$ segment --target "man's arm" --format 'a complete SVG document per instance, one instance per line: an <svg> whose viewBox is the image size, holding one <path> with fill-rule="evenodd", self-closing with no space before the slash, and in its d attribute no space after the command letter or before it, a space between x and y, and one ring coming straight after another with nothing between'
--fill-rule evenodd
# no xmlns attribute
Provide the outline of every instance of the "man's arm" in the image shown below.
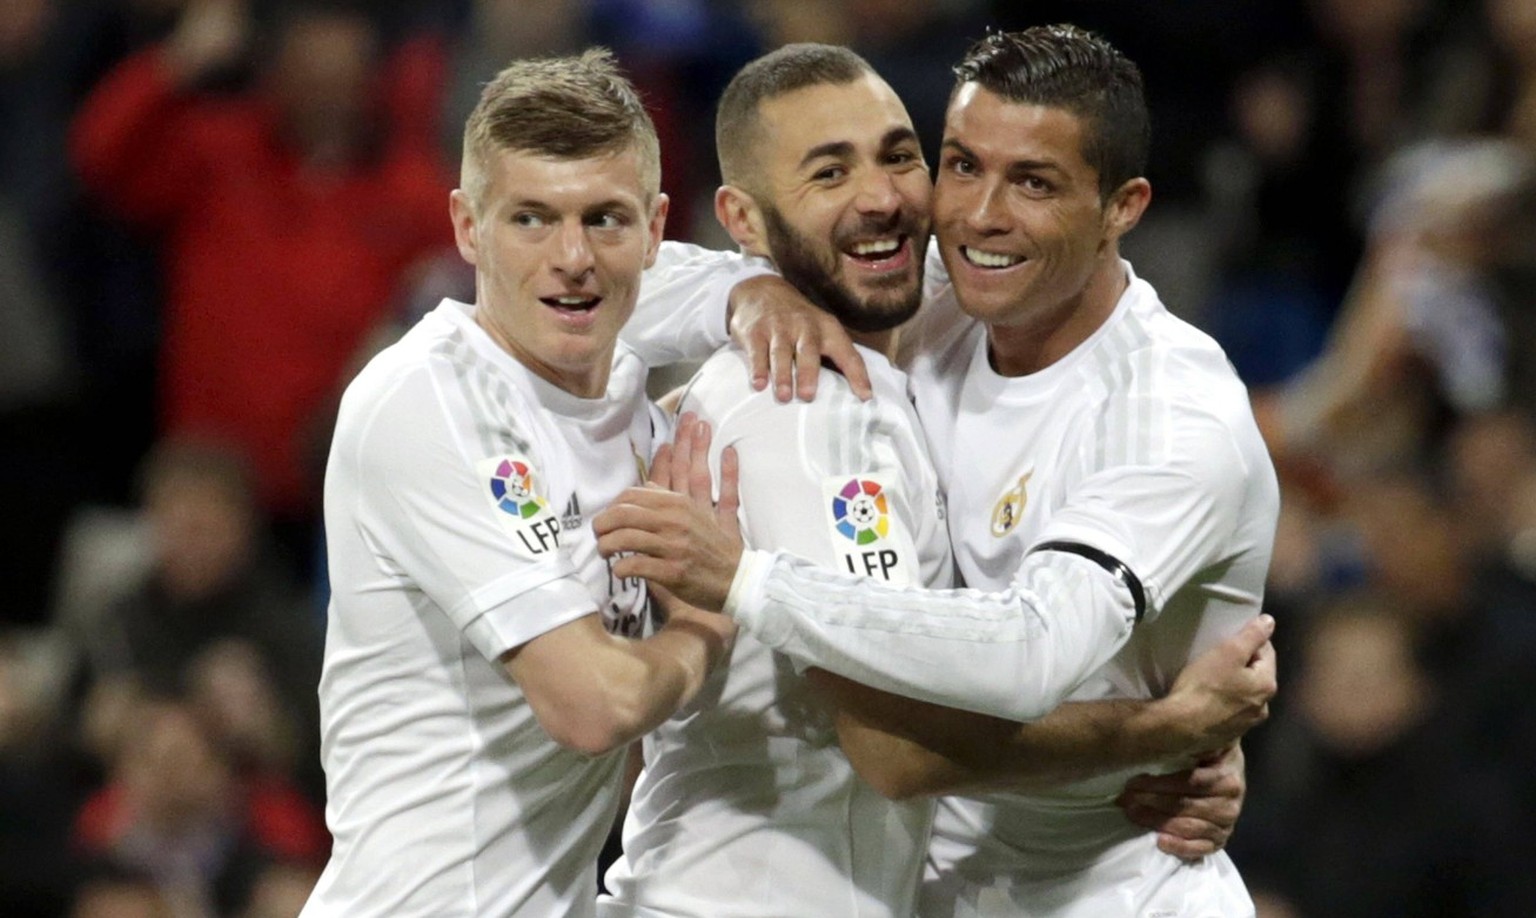
<svg viewBox="0 0 1536 918"><path fill-rule="evenodd" d="M817 669L808 674L837 705L839 736L845 752L861 775L884 794L897 798L994 790L1034 791L1123 769L1186 758L1193 762L1229 745L1265 718L1276 687L1274 651L1269 642L1274 620L1263 615L1186 666L1167 696L1157 700L1113 700L1066 703L1037 721L1023 724L901 698Z"/></svg>
<svg viewBox="0 0 1536 918"><path fill-rule="evenodd" d="M1221 557L1245 493L1246 469L1224 425L1194 410L1181 419L1175 447L1159 463L1113 466L1082 481L1042 535L1042 542L1024 555L1006 591L908 589L827 570L786 553L744 552L714 519L677 494L627 491L595 521L603 553L634 552L616 563L616 572L661 583L699 607L726 611L763 643L801 662L892 693L1017 721L1035 720L1059 705L1080 683L1117 653L1143 615L1157 615L1159 595Z"/></svg>
<svg viewBox="0 0 1536 918"><path fill-rule="evenodd" d="M655 636L642 640L631 640L609 634L594 613L542 634L502 657L504 666L523 691L541 725L557 743L585 754L598 755L627 744L648 732L692 699L716 664L728 657L735 629L720 616L673 604L666 625Z"/></svg>
<svg viewBox="0 0 1536 918"><path fill-rule="evenodd" d="M1025 559L1011 589L996 594L970 590L925 590L842 574L786 553L744 552L737 537L723 528L712 512L684 496L654 489L629 489L593 520L601 553L613 559L616 576L638 576L667 587L700 608L724 610L763 643L803 663L899 695L1016 721L1035 720L1059 705L1071 691L1112 656L1129 636L1138 611L1134 596L1121 581L1089 559L1063 552L1036 552ZM1052 610L1076 610L1071 614L1046 614Z"/></svg>

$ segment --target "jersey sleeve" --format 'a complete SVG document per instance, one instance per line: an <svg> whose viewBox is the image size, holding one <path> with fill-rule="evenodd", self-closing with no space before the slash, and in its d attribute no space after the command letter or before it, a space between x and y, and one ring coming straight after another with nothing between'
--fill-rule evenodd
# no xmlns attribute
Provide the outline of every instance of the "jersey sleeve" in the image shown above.
<svg viewBox="0 0 1536 918"><path fill-rule="evenodd" d="M1039 543L1062 542L1090 546L1124 564L1145 587L1147 598L1146 618L1154 618L1173 594L1203 570L1221 562L1231 549L1232 537L1242 517L1249 478L1254 474L1228 428L1216 417L1190 409L1173 409L1178 415L1171 427L1175 432L1166 451L1157 463L1112 465L1083 479L1039 535Z"/></svg>
<svg viewBox="0 0 1536 918"><path fill-rule="evenodd" d="M1130 635L1136 612L1133 598L1122 582L1096 563L1075 553L1043 552L1027 555L1007 592L987 593L975 590L923 590L821 569L787 553L746 552L724 610L760 641L806 666L816 666L887 692L1016 721L1035 720L1054 708L1116 653Z"/></svg>
<svg viewBox="0 0 1536 918"><path fill-rule="evenodd" d="M532 450L506 449L506 456L486 455L463 405L454 405L457 390L447 381L451 368L430 366L407 373L379 402L352 447L358 476L356 519L384 568L384 573L419 589L490 661L549 630L596 611L596 604L579 578L566 549L551 546L559 522L541 490L540 457ZM531 483L523 508L534 508L527 516L502 509L492 481Z"/></svg>
<svg viewBox="0 0 1536 918"><path fill-rule="evenodd" d="M663 241L655 264L644 272L637 307L620 336L650 366L662 366L684 361L702 361L728 341L727 310L729 295L737 283L752 277L773 273L768 261L734 252L720 251L673 241Z"/></svg>

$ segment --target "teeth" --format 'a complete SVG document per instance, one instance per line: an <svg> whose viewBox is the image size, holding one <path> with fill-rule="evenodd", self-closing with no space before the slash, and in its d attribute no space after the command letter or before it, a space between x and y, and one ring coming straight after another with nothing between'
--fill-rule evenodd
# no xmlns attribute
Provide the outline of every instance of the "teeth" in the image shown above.
<svg viewBox="0 0 1536 918"><path fill-rule="evenodd" d="M854 255L861 256L869 256L890 254L898 250L901 244L899 239L889 239L870 242L857 243L851 248Z"/></svg>
<svg viewBox="0 0 1536 918"><path fill-rule="evenodd" d="M587 297L577 297L568 296L564 297L557 297L553 300L558 304L564 306L581 306L587 304L592 301Z"/></svg>
<svg viewBox="0 0 1536 918"><path fill-rule="evenodd" d="M984 252L970 247L961 247L963 253L968 261L981 267L994 268L1008 267L1019 263L1024 260L1022 256Z"/></svg>

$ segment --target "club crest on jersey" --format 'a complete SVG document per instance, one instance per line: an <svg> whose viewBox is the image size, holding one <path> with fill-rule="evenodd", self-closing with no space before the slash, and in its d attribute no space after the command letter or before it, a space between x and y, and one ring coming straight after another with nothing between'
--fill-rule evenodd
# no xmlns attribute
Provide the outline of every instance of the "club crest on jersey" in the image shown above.
<svg viewBox="0 0 1536 918"><path fill-rule="evenodd" d="M834 546L841 558L843 569L851 573L902 583L910 582L912 576L907 572L913 552L891 511L886 484L876 476L865 474L853 477L833 477L824 480L824 502L831 527Z"/></svg>
<svg viewBox="0 0 1536 918"><path fill-rule="evenodd" d="M1003 493L995 505L991 517L991 533L998 538L1004 537L1016 527L1022 518L1027 502L1027 483L1032 475L1032 470L1018 477L1016 486Z"/></svg>
<svg viewBox="0 0 1536 918"><path fill-rule="evenodd" d="M542 493L545 489L533 465L523 456L501 456L484 459L477 463L478 476L484 483L484 492L495 511L498 523L514 540L514 548L524 557L540 557L558 548L562 525Z"/></svg>

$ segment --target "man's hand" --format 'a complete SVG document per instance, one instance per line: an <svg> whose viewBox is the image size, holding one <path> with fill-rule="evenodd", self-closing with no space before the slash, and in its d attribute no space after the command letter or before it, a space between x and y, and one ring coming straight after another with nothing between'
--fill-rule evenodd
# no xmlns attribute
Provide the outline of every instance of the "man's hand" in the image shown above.
<svg viewBox="0 0 1536 918"><path fill-rule="evenodd" d="M1191 769L1167 775L1140 775L1130 780L1116 802L1133 823L1158 832L1158 848L1166 853L1188 860L1195 860L1221 850L1230 838L1240 814L1246 790L1244 759L1240 746L1233 744Z"/></svg>
<svg viewBox="0 0 1536 918"><path fill-rule="evenodd" d="M1236 634L1204 652L1182 669L1163 703L1171 713L1171 726L1183 736L1189 753L1200 755L1231 745L1250 729L1268 718L1268 703L1278 691L1274 647L1268 642L1274 630L1274 618L1262 614L1248 623Z"/></svg>
<svg viewBox="0 0 1536 918"><path fill-rule="evenodd" d="M711 475L708 465L710 430L689 412L679 420L674 444L658 451L648 486L628 489L593 519L600 554L613 559L613 574L619 577L640 576L673 592L687 604L718 612L724 605L742 553L742 543L736 516L738 503L736 453L728 447L721 455L720 501L713 500Z"/></svg>
<svg viewBox="0 0 1536 918"><path fill-rule="evenodd" d="M777 401L790 402L793 393L806 402L814 398L822 356L837 366L861 400L871 398L872 390L866 367L846 331L833 316L811 304L794 286L778 276L766 275L747 279L736 285L729 296L731 338L746 351L751 364L753 388L761 390L772 380Z"/></svg>

